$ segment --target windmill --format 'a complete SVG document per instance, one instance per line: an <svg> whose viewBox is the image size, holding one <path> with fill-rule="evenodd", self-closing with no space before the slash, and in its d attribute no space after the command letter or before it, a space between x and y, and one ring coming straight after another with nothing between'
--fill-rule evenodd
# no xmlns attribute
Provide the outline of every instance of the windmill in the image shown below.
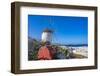
<svg viewBox="0 0 100 76"><path fill-rule="evenodd" d="M47 42L51 43L52 39L52 37L53 31L50 29L46 28L42 33L42 42Z"/></svg>
<svg viewBox="0 0 100 76"><path fill-rule="evenodd" d="M38 52L38 59L41 60L49 60L53 59L54 55L56 52L56 50L52 47L51 43L52 41L52 37L54 32L53 29L48 28L51 27L51 18L49 24L50 22L50 26L49 27L44 29L41 36L41 41L46 44L42 45L44 46L41 46Z"/></svg>
<svg viewBox="0 0 100 76"><path fill-rule="evenodd" d="M54 33L54 31L52 27L53 23L51 17L49 19L49 24L43 31L41 35L41 41L45 43L50 43L51 44L54 38L53 39Z"/></svg>

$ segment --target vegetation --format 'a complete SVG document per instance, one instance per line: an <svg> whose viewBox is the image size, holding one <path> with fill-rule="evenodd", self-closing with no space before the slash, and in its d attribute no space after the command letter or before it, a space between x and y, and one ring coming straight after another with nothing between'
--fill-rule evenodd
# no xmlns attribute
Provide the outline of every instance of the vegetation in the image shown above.
<svg viewBox="0 0 100 76"><path fill-rule="evenodd" d="M37 60L38 58L37 57L38 51L40 47L40 42L34 39L32 39L31 42L32 42L31 45L28 46L31 46L31 48L27 50L29 50L28 53L28 59L31 60Z"/></svg>
<svg viewBox="0 0 100 76"><path fill-rule="evenodd" d="M68 53L68 49L67 49L60 47L59 47L58 51L62 52L66 57Z"/></svg>
<svg viewBox="0 0 100 76"><path fill-rule="evenodd" d="M79 54L73 54L73 57L76 58L82 59L83 58L88 58L84 56Z"/></svg>
<svg viewBox="0 0 100 76"><path fill-rule="evenodd" d="M31 39L31 40L28 45L32 47L29 49L28 50L28 59L31 60L37 60L38 58L37 59L38 52L40 47L45 45L46 44L51 44L49 43L42 42L35 40L37 39ZM67 57L68 53L69 53L67 48L64 48L58 45L52 45L52 48L56 49L57 51L55 55L54 59L65 59ZM31 45L30 43L31 41Z"/></svg>

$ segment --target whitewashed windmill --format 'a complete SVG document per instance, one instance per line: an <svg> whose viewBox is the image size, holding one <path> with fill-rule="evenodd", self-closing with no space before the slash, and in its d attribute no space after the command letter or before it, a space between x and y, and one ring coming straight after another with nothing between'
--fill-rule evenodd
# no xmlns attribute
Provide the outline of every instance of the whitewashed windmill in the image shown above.
<svg viewBox="0 0 100 76"><path fill-rule="evenodd" d="M41 38L42 42L49 42L51 44L54 40L54 36L55 32L53 31L55 31L53 27L52 28L53 24L53 19L54 21L53 17L54 16L50 17L48 23L50 24L45 28L43 29L45 30L43 30Z"/></svg>
<svg viewBox="0 0 100 76"><path fill-rule="evenodd" d="M53 31L49 29L45 29L42 33L42 42L47 42L51 43L52 41L52 37Z"/></svg>

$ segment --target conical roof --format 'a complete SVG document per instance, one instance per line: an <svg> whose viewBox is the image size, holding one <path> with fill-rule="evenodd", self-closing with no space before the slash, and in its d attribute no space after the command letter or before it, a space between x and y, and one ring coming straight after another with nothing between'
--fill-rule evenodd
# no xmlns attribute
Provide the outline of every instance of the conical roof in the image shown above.
<svg viewBox="0 0 100 76"><path fill-rule="evenodd" d="M53 30L46 28L46 30L45 28L43 32L48 32L53 33Z"/></svg>

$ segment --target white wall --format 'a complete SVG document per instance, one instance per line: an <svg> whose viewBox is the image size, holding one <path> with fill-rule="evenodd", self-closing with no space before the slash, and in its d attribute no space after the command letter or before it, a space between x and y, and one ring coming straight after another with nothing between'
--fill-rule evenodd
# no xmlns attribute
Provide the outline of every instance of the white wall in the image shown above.
<svg viewBox="0 0 100 76"><path fill-rule="evenodd" d="M15 75L11 73L10 72L10 65L11 55L10 57L11 53L11 42L10 38L11 34L11 25L10 20L11 22L10 7L10 3L14 1L16 0L13 0L0 0L0 76L15 76L17 75ZM98 63L99 65L99 66L98 70L89 70L73 71L58 72L46 73L30 74L22 74L17 76L22 76L24 75L25 76L56 76L54 75L59 76L95 76L93 75L98 76L100 76L99 73L100 75L100 58ZM100 6L99 6L100 4L100 0L17 0L18 1L25 1L34 2L49 3L65 4L70 4L79 5L83 5L98 6L99 8L98 19L98 23L99 25L100 23ZM100 35L99 33L98 40L99 38L98 42L99 44L98 48L100 45ZM99 31L98 31L100 34L100 26L98 25L98 29ZM100 51L98 51L99 55L99 59L100 57ZM100 48L97 49L100 50Z"/></svg>

